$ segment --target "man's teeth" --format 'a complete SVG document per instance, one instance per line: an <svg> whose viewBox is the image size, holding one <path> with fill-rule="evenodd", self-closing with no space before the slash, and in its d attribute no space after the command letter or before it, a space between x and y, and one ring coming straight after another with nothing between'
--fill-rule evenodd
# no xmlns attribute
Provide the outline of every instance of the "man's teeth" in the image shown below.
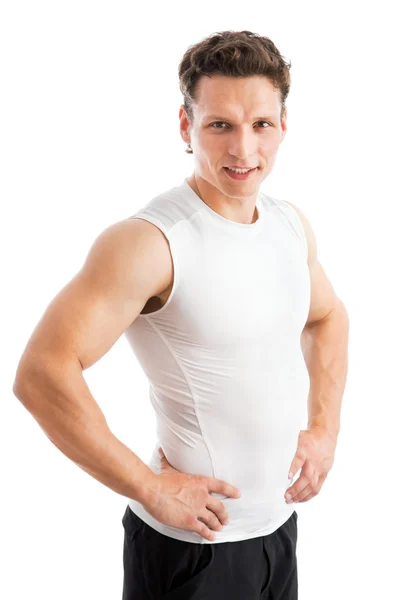
<svg viewBox="0 0 400 600"><path fill-rule="evenodd" d="M238 173L245 173L253 169L238 169L226 167L228 170Z"/></svg>

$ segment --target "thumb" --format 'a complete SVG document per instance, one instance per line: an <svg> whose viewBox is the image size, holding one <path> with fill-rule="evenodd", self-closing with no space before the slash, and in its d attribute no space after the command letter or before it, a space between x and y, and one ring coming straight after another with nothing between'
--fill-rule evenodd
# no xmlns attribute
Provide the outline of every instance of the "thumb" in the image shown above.
<svg viewBox="0 0 400 600"><path fill-rule="evenodd" d="M161 447L159 447L158 450L159 455L161 460L161 464L164 466L166 466L167 463L168 465L168 462L163 451Z"/></svg>
<svg viewBox="0 0 400 600"><path fill-rule="evenodd" d="M163 449L160 446L158 449L158 453L160 457L160 470L164 471L168 469L168 470L172 470L177 471L169 462L164 453Z"/></svg>

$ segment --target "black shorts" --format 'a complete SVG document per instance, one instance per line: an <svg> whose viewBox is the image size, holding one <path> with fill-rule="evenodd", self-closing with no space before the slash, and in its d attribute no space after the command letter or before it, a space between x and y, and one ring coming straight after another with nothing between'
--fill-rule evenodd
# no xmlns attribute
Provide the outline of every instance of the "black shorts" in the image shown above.
<svg viewBox="0 0 400 600"><path fill-rule="evenodd" d="M290 518L274 532L267 535L234 542L206 543L193 543L175 539L160 533L148 525L130 509L128 504L122 520L124 531L123 566L124 572L122 600L219 600L223 599L236 600L298 600L298 588L296 550L297 538L297 514L295 510Z"/></svg>

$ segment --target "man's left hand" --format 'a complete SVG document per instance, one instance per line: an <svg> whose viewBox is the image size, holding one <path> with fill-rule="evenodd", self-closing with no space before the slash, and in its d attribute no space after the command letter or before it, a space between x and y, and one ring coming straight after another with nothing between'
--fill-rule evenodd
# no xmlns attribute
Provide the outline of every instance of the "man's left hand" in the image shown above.
<svg viewBox="0 0 400 600"><path fill-rule="evenodd" d="M289 478L291 479L298 471L301 467L301 475L292 486L285 491L285 498L288 502L306 502L318 494L334 462L334 454L336 446L336 438L328 430L318 426L311 426L310 428L300 431L297 450L289 470ZM293 499L288 498L289 493Z"/></svg>

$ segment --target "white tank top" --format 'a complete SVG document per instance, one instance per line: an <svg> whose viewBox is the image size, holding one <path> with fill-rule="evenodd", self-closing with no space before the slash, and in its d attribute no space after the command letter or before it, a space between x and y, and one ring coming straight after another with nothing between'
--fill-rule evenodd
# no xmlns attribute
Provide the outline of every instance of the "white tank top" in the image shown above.
<svg viewBox="0 0 400 600"><path fill-rule="evenodd" d="M218 214L201 199L184 179L181 184L155 197L131 217L144 219L156 225L168 239L174 264L174 284L166 304L153 313L140 314L124 333L149 381L149 394L157 423L157 441L147 464L156 475L161 467L157 448L161 445L168 461L179 471L222 479L236 486L242 492L239 499L212 492L226 507L230 523L214 533L215 541L207 540L194 531L168 526L153 518L139 502L129 498L129 506L142 520L162 534L181 540L198 543L215 543L243 540L272 533L294 513L294 505L285 503L284 493L293 481L288 479L289 468L296 452L299 430L306 428L309 376L301 349L300 336L308 316L310 297L310 284L307 260L307 242L300 218L291 205L259 192L256 203L259 218L252 224L237 223Z"/></svg>

